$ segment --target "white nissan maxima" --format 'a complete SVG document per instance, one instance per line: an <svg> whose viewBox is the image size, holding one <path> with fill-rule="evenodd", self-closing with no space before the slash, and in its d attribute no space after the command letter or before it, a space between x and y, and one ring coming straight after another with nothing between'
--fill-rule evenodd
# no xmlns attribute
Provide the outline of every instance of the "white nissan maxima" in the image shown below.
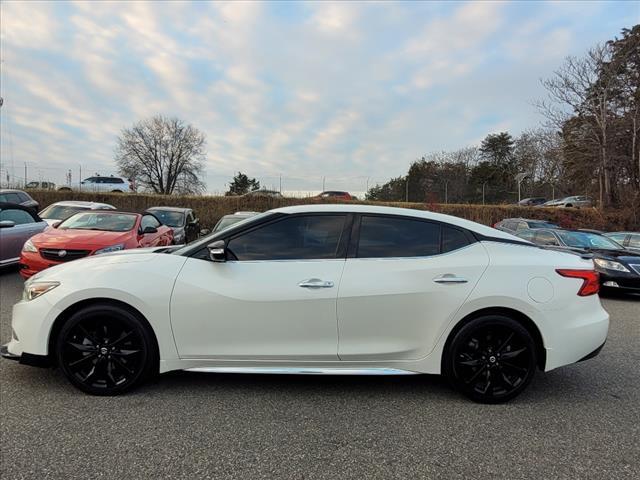
<svg viewBox="0 0 640 480"><path fill-rule="evenodd" d="M537 369L547 371L595 356L606 341L609 319L598 298L598 276L591 261L572 254L544 250L504 232L452 216L414 210L356 205L316 205L283 208L263 213L183 247L124 251L62 264L39 273L25 283L23 300L13 307L12 340L2 348L2 355L30 365L58 365L73 385L91 394L110 395L125 392L154 374L173 370L321 374L445 374L454 388L476 401L494 403L510 400L525 389Z"/></svg>

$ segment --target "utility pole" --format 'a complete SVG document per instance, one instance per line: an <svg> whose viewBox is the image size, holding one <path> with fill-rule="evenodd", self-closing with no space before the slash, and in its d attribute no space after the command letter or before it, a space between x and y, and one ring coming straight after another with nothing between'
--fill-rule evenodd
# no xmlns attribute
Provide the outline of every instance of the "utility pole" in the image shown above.
<svg viewBox="0 0 640 480"><path fill-rule="evenodd" d="M405 201L408 202L409 200L409 178L407 175L405 183L405 191L406 189L405 196Z"/></svg>
<svg viewBox="0 0 640 480"><path fill-rule="evenodd" d="M279 178L279 192L282 193L282 176L280 173Z"/></svg>
<svg viewBox="0 0 640 480"><path fill-rule="evenodd" d="M483 182L482 187L482 204L485 205L485 186L487 182Z"/></svg>
<svg viewBox="0 0 640 480"><path fill-rule="evenodd" d="M81 190L81 183L82 179L81 181L82 175L82 167L80 164L79 169L79 190Z"/></svg>
<svg viewBox="0 0 640 480"><path fill-rule="evenodd" d="M325 191L325 183L326 177L323 176L322 181L322 191Z"/></svg>
<svg viewBox="0 0 640 480"><path fill-rule="evenodd" d="M445 204L448 204L448 181L445 181Z"/></svg>
<svg viewBox="0 0 640 480"><path fill-rule="evenodd" d="M518 202L522 201L521 200L521 185L522 181L529 175L526 173L520 173L515 176L517 182L518 188Z"/></svg>
<svg viewBox="0 0 640 480"><path fill-rule="evenodd" d="M28 163L24 162L24 185L26 189L27 179L27 164Z"/></svg>

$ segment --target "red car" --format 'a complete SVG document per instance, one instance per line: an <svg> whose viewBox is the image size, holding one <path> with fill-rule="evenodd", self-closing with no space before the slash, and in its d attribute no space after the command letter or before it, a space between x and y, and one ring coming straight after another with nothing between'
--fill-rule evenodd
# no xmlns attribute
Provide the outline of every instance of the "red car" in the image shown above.
<svg viewBox="0 0 640 480"><path fill-rule="evenodd" d="M38 272L52 266L91 255L95 255L133 248L171 245L173 241L173 229L164 225L153 215L148 213L140 214L112 211L84 211L76 214L26 241L21 252L20 263L20 273L24 278L28 278Z"/></svg>
<svg viewBox="0 0 640 480"><path fill-rule="evenodd" d="M319 194L316 198L324 199L339 200L353 200L353 198L348 192L342 191L324 191Z"/></svg>

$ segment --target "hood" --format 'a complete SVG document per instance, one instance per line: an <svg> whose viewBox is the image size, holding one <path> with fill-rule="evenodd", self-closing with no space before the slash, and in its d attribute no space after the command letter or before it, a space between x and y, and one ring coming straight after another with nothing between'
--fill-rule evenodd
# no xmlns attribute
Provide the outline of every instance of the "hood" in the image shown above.
<svg viewBox="0 0 640 480"><path fill-rule="evenodd" d="M32 241L37 248L50 248L85 249L88 247L93 247L98 248L126 242L132 235L132 231L122 232L116 232L92 230L68 229L62 230L50 228L45 231L33 237Z"/></svg>

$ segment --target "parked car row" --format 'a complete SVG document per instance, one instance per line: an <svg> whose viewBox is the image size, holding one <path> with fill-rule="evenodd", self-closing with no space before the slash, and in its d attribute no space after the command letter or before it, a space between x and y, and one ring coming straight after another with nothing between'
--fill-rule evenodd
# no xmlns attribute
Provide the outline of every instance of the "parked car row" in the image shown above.
<svg viewBox="0 0 640 480"><path fill-rule="evenodd" d="M133 248L177 245L191 242L209 231L201 230L199 220L192 209L173 207L152 207L141 214L119 211L111 204L81 201L61 201L48 206L38 214L34 207L5 202L0 202L0 267L17 263L21 266L20 273L25 279L48 267L80 258Z"/></svg>
<svg viewBox="0 0 640 480"><path fill-rule="evenodd" d="M594 204L593 200L587 196L571 196L558 199L548 200L543 197L531 197L520 200L516 205L523 206L559 207L574 208L583 208L592 207Z"/></svg>
<svg viewBox="0 0 640 480"><path fill-rule="evenodd" d="M614 232L606 233L590 229L564 229L551 222L540 220L521 218L509 218L496 223L493 228L510 233L536 244L542 248L562 251L592 258L596 270L599 274L601 283L604 288L640 293L640 233L632 232Z"/></svg>

